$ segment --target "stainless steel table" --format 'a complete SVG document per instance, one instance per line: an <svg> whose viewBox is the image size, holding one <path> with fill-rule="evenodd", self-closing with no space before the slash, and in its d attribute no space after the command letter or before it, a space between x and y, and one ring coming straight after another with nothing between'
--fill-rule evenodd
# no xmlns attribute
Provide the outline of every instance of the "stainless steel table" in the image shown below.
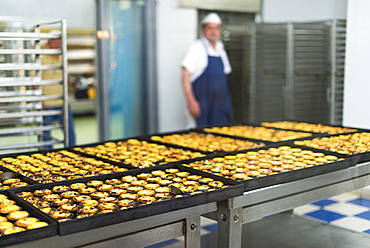
<svg viewBox="0 0 370 248"><path fill-rule="evenodd" d="M209 217L218 219L218 247L223 248L231 248L241 247L242 233L242 225L262 218L263 217L289 210L307 204L340 194L352 191L370 185L370 162L366 162L346 169L287 183L272 186L246 192L242 196L229 199L218 203L218 207L217 216L208 215Z"/></svg>
<svg viewBox="0 0 370 248"><path fill-rule="evenodd" d="M11 247L59 248L64 247L115 247L136 248L146 246L170 239L185 236L185 246L189 248L196 248L200 247L200 216L204 214L217 211L217 204L214 202L170 212L130 221L99 228L64 236L56 236L12 246Z"/></svg>

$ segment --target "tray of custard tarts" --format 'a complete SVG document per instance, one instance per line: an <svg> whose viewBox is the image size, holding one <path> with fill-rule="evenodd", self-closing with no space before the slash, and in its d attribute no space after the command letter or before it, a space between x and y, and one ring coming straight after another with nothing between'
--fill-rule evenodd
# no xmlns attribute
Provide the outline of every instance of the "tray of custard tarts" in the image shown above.
<svg viewBox="0 0 370 248"><path fill-rule="evenodd" d="M146 168L125 172L78 179L54 183L33 185L22 188L12 189L12 192L29 204L43 212L58 223L58 235L65 235L145 217L203 204L227 199L231 197L242 195L244 188L243 184L236 181L202 172L176 164L168 164L163 166Z"/></svg>
<svg viewBox="0 0 370 248"><path fill-rule="evenodd" d="M336 134L356 132L361 130L357 128L341 126L334 125L330 125L319 123L299 121L285 120L278 120L280 121L264 122L260 123L261 126L281 129L288 130L301 131L314 133L325 134Z"/></svg>
<svg viewBox="0 0 370 248"><path fill-rule="evenodd" d="M2 168L0 165L0 191L2 190L6 190L11 188L24 187L35 183L34 181L18 173L12 171L6 168Z"/></svg>
<svg viewBox="0 0 370 248"><path fill-rule="evenodd" d="M171 162L175 162L205 156L206 154L198 150L190 148L185 148L180 146L160 143L153 141L149 141L142 137L135 137L137 138L132 138L120 140L115 140L102 143L97 143L71 148L73 151L88 155L109 161L113 161L139 168L145 168L153 166L166 164Z"/></svg>
<svg viewBox="0 0 370 248"><path fill-rule="evenodd" d="M207 158L197 159L189 163L181 164L195 169L234 180L244 183L245 191L252 190L277 184L285 183L338 170L344 169L356 164L358 159L350 158L346 155L301 146L277 144L261 148L240 152L231 152L229 153L208 155Z"/></svg>
<svg viewBox="0 0 370 248"><path fill-rule="evenodd" d="M329 151L349 156L354 157L358 159L358 163L366 162L370 161L370 131L361 131L359 132L350 133L342 134L330 135L313 138L307 139L301 139L294 141L294 145L300 145L326 151Z"/></svg>
<svg viewBox="0 0 370 248"><path fill-rule="evenodd" d="M168 144L181 146L185 148L190 148L206 153L225 152L245 150L252 149L265 146L267 142L263 142L259 140L250 139L244 138L238 138L227 136L220 134L205 133L200 130L195 129L193 130L188 130L184 131L167 133L153 135L146 137L151 141L155 141L159 142L163 144Z"/></svg>
<svg viewBox="0 0 370 248"><path fill-rule="evenodd" d="M21 243L23 243L35 240L49 237L57 235L57 226L56 222L38 210L30 206L10 191L0 191L0 247L5 247Z"/></svg>
<svg viewBox="0 0 370 248"><path fill-rule="evenodd" d="M245 124L234 124L230 125L220 126L207 127L200 129L207 133L219 134L224 135L259 140L263 142L278 142L283 141L292 140L305 137L310 137L316 134L311 133L303 131L287 130L280 129L253 125Z"/></svg>
<svg viewBox="0 0 370 248"><path fill-rule="evenodd" d="M59 150L52 150L40 152L33 152L4 155L0 156L0 168L5 171L14 172L20 175L19 178L31 184L40 183L49 183L99 175L121 172L136 168L111 161L111 162L102 161L97 158L93 158L71 151L61 149Z"/></svg>

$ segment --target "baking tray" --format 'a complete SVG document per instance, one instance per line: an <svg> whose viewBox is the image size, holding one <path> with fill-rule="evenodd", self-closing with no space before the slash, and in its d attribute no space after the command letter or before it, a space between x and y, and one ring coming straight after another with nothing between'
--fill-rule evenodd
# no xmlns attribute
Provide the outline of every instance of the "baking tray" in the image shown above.
<svg viewBox="0 0 370 248"><path fill-rule="evenodd" d="M263 123L272 123L285 121L289 122L304 123L310 124L314 124L318 125L318 124L331 127L344 128L356 129L357 130L353 131L342 133L343 134L355 132L361 131L365 131L365 129L363 129L352 127L337 125L333 125L324 123L312 122L306 121L288 120L278 120L274 121L267 121L259 123L260 126L263 126L262 124ZM323 132L314 132L305 130L291 129L287 129L275 127L269 127L270 128L274 128L284 130L294 131L298 131L309 132L315 134L322 134L327 135L331 133ZM264 127L268 127L267 126L264 126Z"/></svg>
<svg viewBox="0 0 370 248"><path fill-rule="evenodd" d="M275 130L286 131L298 133L306 133L310 135L309 137L318 135L310 132L309 132L294 130L287 130L269 127L267 127L256 125L241 123L237 123L239 124L233 124L217 126L214 126L204 127L196 130L200 130L206 133L216 134L217 135L221 135L225 137L238 138L250 138L248 137L240 136L228 134L223 134L215 132L204 130L207 128L220 127L224 127L243 126L248 126L258 128L258 127L263 128ZM276 141L272 141L260 139L256 139L254 138L252 139L258 140L267 144L267 142L271 143L275 143L284 141L288 141L286 140Z"/></svg>
<svg viewBox="0 0 370 248"><path fill-rule="evenodd" d="M37 209L31 206L19 198L11 192L7 190L8 191L0 191L0 194L4 194L8 196L12 200L13 200L23 209L30 213L30 216L38 218L41 221L47 222L50 225L36 229L23 231L18 233L8 235L0 236L0 247L5 247L22 243L24 243L57 235L57 223Z"/></svg>
<svg viewBox="0 0 370 248"><path fill-rule="evenodd" d="M33 184L37 184L37 182L23 175L8 168L4 167L0 165L0 170L4 172L9 172L14 173L14 176L10 177L13 178L18 178L23 182L25 182L29 184L29 185ZM1 182L1 178L0 180ZM27 187L26 185L25 187Z"/></svg>
<svg viewBox="0 0 370 248"><path fill-rule="evenodd" d="M205 132L200 129L189 129L191 130L187 130L175 132L171 132L155 134L150 135L146 136L143 136L143 139L145 139L151 142L155 142L159 144L170 145L175 145L181 147L179 148L188 149L193 149L195 148L188 147L166 142L164 141L160 141L152 140L151 137L156 136L163 137L165 136L179 134L179 135L192 133L207 134L212 135L216 137L223 137L238 140L253 142L254 143L265 146L266 145L274 143L272 142L248 138L240 137L235 137L227 135ZM221 152L225 152L224 150L206 151L195 149L197 151L202 153L209 154ZM249 149L245 149L243 150L247 150ZM249 148L252 149L254 148Z"/></svg>
<svg viewBox="0 0 370 248"><path fill-rule="evenodd" d="M88 178L84 178L54 183L33 185L19 189L11 189L14 194L15 194L25 191L32 191L45 188L50 189L58 185L69 185L73 183L80 182L86 183L91 180L103 180L116 178L120 178L125 175L135 175L156 170L164 170L170 168L176 168L182 171L187 171L193 174L213 178L231 186L226 188L218 189L212 191L194 195L190 195L179 198L173 198L168 200L156 202L147 205L137 206L130 209L119 210L109 213L101 214L81 219L74 219L62 222L57 222L58 226L58 232L61 236L97 228L114 224L164 213L208 203L211 202L215 202L242 195L244 187L240 182L202 172L188 167L184 167L179 164L169 164L158 167L151 167L138 170L127 171L120 173L110 174Z"/></svg>
<svg viewBox="0 0 370 248"><path fill-rule="evenodd" d="M181 146L169 144L165 144L163 143L150 140L148 140L148 136L138 136L140 137L135 137L123 139L118 139L95 143L78 146L79 148L94 147L100 145L104 145L105 143L112 142L114 143L119 142L123 142L127 141L131 139L135 139L140 141L144 141L155 144L162 145L167 146L165 147L173 148L182 149L186 151L201 153L203 154L201 157L206 155L207 153L195 149L189 148L185 148ZM93 158L97 158L103 161L108 162L114 162L113 160L95 155L80 151L75 150L73 149L78 147L71 147L66 149L83 155L89 157ZM139 169L140 168L147 168L145 167L136 167L131 164L120 161L122 162L114 161L117 163L118 163L131 166L133 168ZM162 165L163 161L161 159L160 161L156 161L153 166ZM165 162L165 164L170 163L176 162L182 160L175 160L177 161Z"/></svg>
<svg viewBox="0 0 370 248"><path fill-rule="evenodd" d="M315 152L323 153L326 155L333 155L341 158L345 158L344 160L320 165L302 169L279 173L262 177L258 177L253 179L238 181L244 184L244 190L249 191L261 188L278 184L286 183L306 178L340 170L348 168L357 164L358 158L332 152L321 150L316 149L303 146L293 145L289 145L290 147L295 148L300 148L305 150L309 150ZM224 157L230 155L235 155L242 152L238 151L236 152L232 152L207 155L205 158L195 159L191 161L187 161L187 164L197 161L215 158L216 157ZM287 144L276 144L260 148L249 150L245 152L254 151L265 150L276 147L284 146ZM187 165L183 163L184 166L188 166Z"/></svg>
<svg viewBox="0 0 370 248"><path fill-rule="evenodd" d="M364 131L355 132L349 133L345 133L330 135L326 135L317 137L303 138L302 138L285 143L287 144L294 144L295 141L311 140L315 138L334 137L344 135L351 135L357 133L370 133L370 130L366 130ZM356 158L357 159L357 163L369 162L370 160L370 150L369 148L369 152L359 153L351 155L347 155L347 156ZM322 151L326 151L328 150L321 149L317 149ZM311 149L310 146L309 148Z"/></svg>
<svg viewBox="0 0 370 248"><path fill-rule="evenodd" d="M17 156L26 155L31 156L29 155L38 154L42 154L44 155L51 152L57 152L65 150L82 156L86 155L77 152L73 150L65 149L51 149L53 150L48 150L36 152L12 153L14 154L4 154L0 155L0 160L5 157L16 158ZM3 166L0 166L1 170L13 172L17 174L21 180L25 180L24 181L29 183L30 184L38 184L43 183L36 180L34 180L28 177ZM99 161L106 162L121 168L125 168L129 170L136 169L138 168L132 166L120 163L113 161L107 161L98 157L86 156L84 157L93 158Z"/></svg>

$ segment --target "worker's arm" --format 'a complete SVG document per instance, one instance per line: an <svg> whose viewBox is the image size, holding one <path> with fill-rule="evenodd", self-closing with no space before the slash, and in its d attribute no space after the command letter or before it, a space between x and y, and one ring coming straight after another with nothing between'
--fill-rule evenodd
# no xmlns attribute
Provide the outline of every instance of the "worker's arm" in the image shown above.
<svg viewBox="0 0 370 248"><path fill-rule="evenodd" d="M199 117L201 113L200 112L200 106L193 93L192 84L192 83L190 80L190 73L186 68L182 67L182 85L185 96L187 103L188 110L191 115L195 117Z"/></svg>

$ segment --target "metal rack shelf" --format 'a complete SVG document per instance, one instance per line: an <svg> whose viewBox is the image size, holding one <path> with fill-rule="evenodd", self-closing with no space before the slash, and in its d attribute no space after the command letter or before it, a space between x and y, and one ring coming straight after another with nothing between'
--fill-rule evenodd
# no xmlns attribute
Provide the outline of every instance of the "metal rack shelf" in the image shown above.
<svg viewBox="0 0 370 248"><path fill-rule="evenodd" d="M43 149L54 144L63 144L68 147L68 114L67 67L66 21L61 19L57 20L32 18L0 17L1 22L0 31L0 145L0 153L10 153L19 150L32 150ZM62 110L45 110L43 107L45 102L51 100L63 100L63 106ZM58 125L51 123L44 123L43 116L63 115L65 125ZM53 137L49 141L43 131L50 131L55 129L62 129L64 132L64 139L60 140ZM43 87L48 85L61 85L63 89L63 93L45 94ZM61 64L43 64L42 56L61 56ZM51 39L59 39L63 42L61 49L47 48L44 46ZM45 70L62 75L62 79L50 79L44 80L42 76ZM41 29L53 29L60 30L62 33L42 33Z"/></svg>

